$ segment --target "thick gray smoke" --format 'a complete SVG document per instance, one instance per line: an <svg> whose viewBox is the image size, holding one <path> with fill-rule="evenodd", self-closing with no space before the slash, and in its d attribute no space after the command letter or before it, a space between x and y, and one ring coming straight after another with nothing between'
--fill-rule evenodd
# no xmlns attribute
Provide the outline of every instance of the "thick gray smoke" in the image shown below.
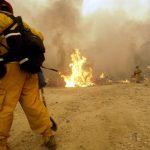
<svg viewBox="0 0 150 150"><path fill-rule="evenodd" d="M122 10L121 9L115 12L104 11L100 10L88 16L83 16L81 13L82 4L82 0L45 0L45 4L38 0L28 0L20 2L20 0L15 0L11 2L14 7L16 15L22 15L27 23L35 27L43 33L45 37L45 44L47 49L45 66L56 68L60 70L65 73L69 70L68 66L71 52L76 48L80 49L83 56L87 57L88 63L92 66L95 77L99 76L103 71L110 76L118 78L126 78L130 77L136 65L141 65L139 66L145 67L150 64L150 51L150 23L148 19L142 21L134 19Z"/></svg>

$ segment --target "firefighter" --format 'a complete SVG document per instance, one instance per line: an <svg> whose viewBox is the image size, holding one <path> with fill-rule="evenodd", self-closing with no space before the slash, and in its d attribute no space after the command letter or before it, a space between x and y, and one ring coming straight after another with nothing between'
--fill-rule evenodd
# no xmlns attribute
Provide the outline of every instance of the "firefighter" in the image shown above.
<svg viewBox="0 0 150 150"><path fill-rule="evenodd" d="M142 79L142 75L141 74L142 72L139 66L136 66L134 73L135 82L138 83L140 83Z"/></svg>
<svg viewBox="0 0 150 150"><path fill-rule="evenodd" d="M25 113L27 117L29 123L32 130L37 133L42 135L45 146L46 146L52 150L56 149L56 144L55 140L54 135L51 128L53 125L49 118L49 115L47 110L42 102L39 98L38 75L36 74L30 74L20 69L19 64L15 59L11 58L9 62L5 63L2 57L0 57L0 150L8 150L7 141L11 127L13 119L13 113L17 104L17 102L19 102ZM0 13L0 33L2 32L9 26L13 23L13 20L9 17L3 13ZM0 0L0 11L3 12L13 14L13 9L11 5L6 1L4 0ZM44 39L43 38L42 34L29 26L25 23L24 24L25 26L30 29L33 33L37 35L42 39ZM2 55L9 53L6 49L1 46L0 49L0 56L4 56ZM0 42L3 42L3 44L6 44L5 40L3 36L0 37ZM13 30L13 26L11 29Z"/></svg>

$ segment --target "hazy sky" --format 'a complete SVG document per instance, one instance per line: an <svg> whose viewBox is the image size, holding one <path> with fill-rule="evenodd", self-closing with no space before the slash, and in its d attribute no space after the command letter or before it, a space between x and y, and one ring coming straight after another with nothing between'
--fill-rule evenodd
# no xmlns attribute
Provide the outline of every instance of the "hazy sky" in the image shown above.
<svg viewBox="0 0 150 150"><path fill-rule="evenodd" d="M137 19L144 19L142 18L147 16L148 15L144 15L149 11L149 7L150 1L148 0L84 0L83 3L83 7L82 12L84 15L88 15L88 14L93 12L97 10L105 10L113 12L113 11L120 10L120 9L125 11L126 12L132 17L136 18Z"/></svg>

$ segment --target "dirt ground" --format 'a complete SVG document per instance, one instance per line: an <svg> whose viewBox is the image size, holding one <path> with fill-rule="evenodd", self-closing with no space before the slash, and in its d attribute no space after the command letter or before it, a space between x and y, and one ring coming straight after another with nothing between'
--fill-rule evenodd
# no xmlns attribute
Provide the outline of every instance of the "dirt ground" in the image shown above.
<svg viewBox="0 0 150 150"><path fill-rule="evenodd" d="M54 117L58 124L59 129L56 134L56 139L58 146L57 150L150 150L150 83L134 84L136 83L124 84L119 84L115 83L117 84L97 86L85 88L51 88L49 87L45 88L45 95L48 106L49 113ZM26 118L19 104L14 114L14 120L9 141L12 150L46 150L46 148L42 146L41 136L34 134L31 130L29 126Z"/></svg>

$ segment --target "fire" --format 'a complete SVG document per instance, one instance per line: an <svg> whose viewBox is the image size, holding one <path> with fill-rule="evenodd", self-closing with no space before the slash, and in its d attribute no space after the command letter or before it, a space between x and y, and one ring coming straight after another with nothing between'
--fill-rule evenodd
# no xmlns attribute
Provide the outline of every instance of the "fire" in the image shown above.
<svg viewBox="0 0 150 150"><path fill-rule="evenodd" d="M99 78L101 79L105 78L105 74L103 73L102 72Z"/></svg>
<svg viewBox="0 0 150 150"><path fill-rule="evenodd" d="M69 66L71 69L71 74L70 76L66 76L62 75L61 77L63 77L66 84L65 87L85 87L92 86L95 84L92 81L92 69L91 67L84 69L84 65L86 64L87 59L84 57L80 55L80 51L77 49L74 50L76 51L72 54L71 55L71 64L69 64Z"/></svg>
<svg viewBox="0 0 150 150"><path fill-rule="evenodd" d="M126 83L126 84L131 82L128 80L121 80L121 83Z"/></svg>
<svg viewBox="0 0 150 150"><path fill-rule="evenodd" d="M147 69L150 69L150 66L148 64Z"/></svg>

